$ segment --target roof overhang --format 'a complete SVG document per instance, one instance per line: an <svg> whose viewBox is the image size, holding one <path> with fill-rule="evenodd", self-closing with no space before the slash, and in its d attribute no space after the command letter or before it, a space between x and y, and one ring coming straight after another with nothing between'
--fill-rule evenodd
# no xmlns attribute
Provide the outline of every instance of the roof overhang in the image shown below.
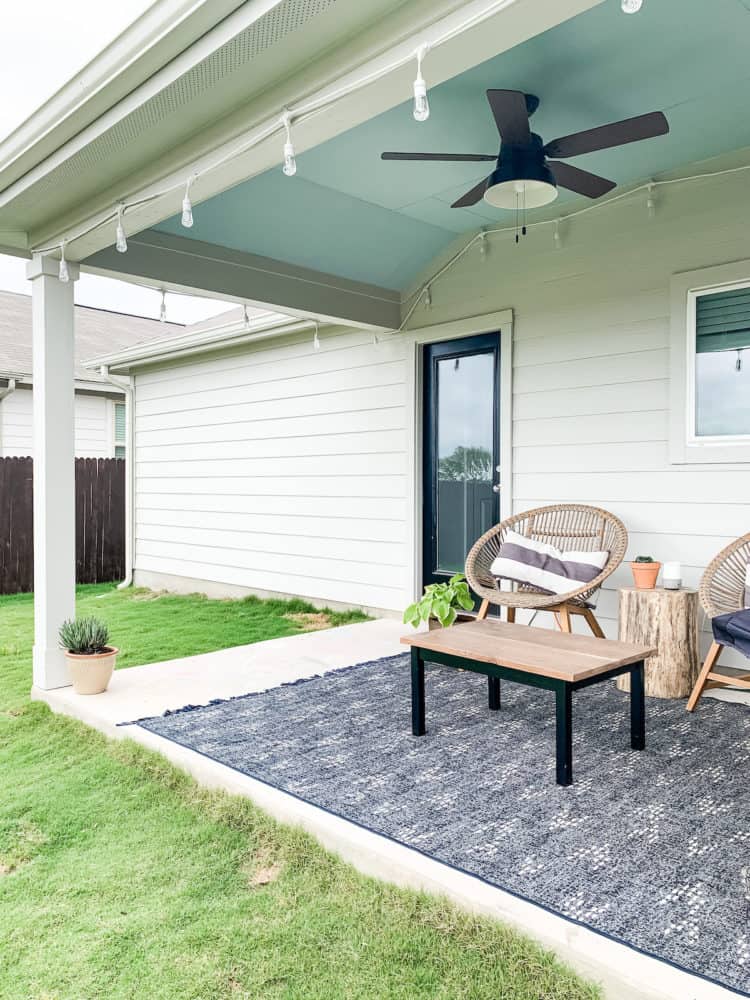
<svg viewBox="0 0 750 1000"><path fill-rule="evenodd" d="M141 233L175 214L187 176L198 173L190 193L196 205L279 164L280 110L326 99L364 78L369 83L295 123L295 147L301 153L403 102L411 92L416 46L435 43L429 57L430 85L438 84L600 3L605 0L358 0L354 3L259 0L184 3L162 0L149 10L149 23L133 26L85 70L92 92L76 104L74 81L0 146L0 245L21 254L37 251L54 252L64 238L68 259L88 261L111 274L162 282L158 274L106 251L113 241L112 215L119 203L128 203L124 226L129 234ZM273 299L237 292L236 297L291 310L310 311L375 325L394 325L395 307L388 294L374 315L371 302L393 289L336 288L333 308L321 309L299 289L326 288L331 275L296 274L279 278ZM148 252L162 274L169 270L169 258L156 253L152 244ZM258 267L277 274L279 261L255 261ZM358 303L347 311L341 303ZM168 31L169 15L177 22Z"/></svg>

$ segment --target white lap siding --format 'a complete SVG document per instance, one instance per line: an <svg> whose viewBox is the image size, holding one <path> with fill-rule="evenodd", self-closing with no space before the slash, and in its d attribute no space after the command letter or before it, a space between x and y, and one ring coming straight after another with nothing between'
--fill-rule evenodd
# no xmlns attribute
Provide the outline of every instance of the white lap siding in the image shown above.
<svg viewBox="0 0 750 1000"><path fill-rule="evenodd" d="M113 401L105 397L75 393L75 453L77 457L101 458L113 457ZM26 388L19 388L0 401L0 457L33 456L33 392Z"/></svg>
<svg viewBox="0 0 750 1000"><path fill-rule="evenodd" d="M354 330L321 335L321 349L313 350L311 334L179 364L136 376L136 575L151 580L158 574L297 596L398 611L410 595L411 581L407 539L407 497L405 344L396 339L373 345L371 336Z"/></svg>

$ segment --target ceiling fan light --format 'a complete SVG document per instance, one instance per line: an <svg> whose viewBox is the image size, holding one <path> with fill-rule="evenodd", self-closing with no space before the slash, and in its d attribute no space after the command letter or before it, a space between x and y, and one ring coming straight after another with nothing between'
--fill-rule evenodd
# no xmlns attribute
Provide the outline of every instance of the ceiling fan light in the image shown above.
<svg viewBox="0 0 750 1000"><path fill-rule="evenodd" d="M522 206L528 209L538 208L549 204L557 198L558 191L556 186L543 180L511 180L488 185L484 195L484 200L493 207L512 210Z"/></svg>

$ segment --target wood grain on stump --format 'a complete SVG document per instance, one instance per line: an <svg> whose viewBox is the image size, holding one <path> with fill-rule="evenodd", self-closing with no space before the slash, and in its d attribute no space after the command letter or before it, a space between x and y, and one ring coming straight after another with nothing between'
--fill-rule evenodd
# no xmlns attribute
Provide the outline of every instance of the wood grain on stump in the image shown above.
<svg viewBox="0 0 750 1000"><path fill-rule="evenodd" d="M698 593L693 590L672 591L661 588L650 590L623 588L619 594L619 638L624 641L658 647L659 653L645 661L645 692L647 696L666 698L683 698L689 695L694 685L699 668L698 649ZM616 679L617 688L629 692L629 676Z"/></svg>

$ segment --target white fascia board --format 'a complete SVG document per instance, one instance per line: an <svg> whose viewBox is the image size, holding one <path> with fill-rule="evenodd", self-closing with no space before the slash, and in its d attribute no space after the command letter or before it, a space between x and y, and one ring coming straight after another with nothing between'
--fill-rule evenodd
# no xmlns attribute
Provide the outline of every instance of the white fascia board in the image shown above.
<svg viewBox="0 0 750 1000"><path fill-rule="evenodd" d="M221 19L243 4L245 0L157 0L124 31L7 137L0 143L0 190L12 183L94 122L111 107L143 84L167 63L193 44Z"/></svg>
<svg viewBox="0 0 750 1000"><path fill-rule="evenodd" d="M375 82L342 98L323 111L295 124L295 148L301 153L401 103L411 94L414 74L413 56L417 47L457 32L429 52L429 85L436 85L601 3L606 0L507 0L504 6L466 30L457 30L470 18L487 10L489 0L474 0L456 5L455 0L412 0L348 43L328 52L238 112L227 116L207 131L149 161L141 171L78 208L31 234L33 246L50 246L66 237L68 259L81 260L112 244L110 217L115 203L147 198L147 203L128 210L125 227L128 234L144 231L178 212L187 171L200 174L190 192L195 205L280 163L279 135L274 135L244 152L253 135L263 136L272 125L279 125L280 109L334 94L353 81L373 77ZM177 60L158 75L158 90L182 75ZM399 61L404 64L380 77L384 69ZM39 168L39 175L54 165L54 157ZM74 239L75 232L94 226L93 231ZM74 141L83 147L88 140L85 132ZM14 192L0 194L0 208ZM218 168L214 164L225 157L233 157ZM119 108L109 113L120 118Z"/></svg>
<svg viewBox="0 0 750 1000"><path fill-rule="evenodd" d="M76 392L103 394L110 396L123 394L102 380L74 379L74 388ZM31 373L23 373L0 370L0 381L15 380L17 389L33 389L33 378Z"/></svg>
<svg viewBox="0 0 750 1000"><path fill-rule="evenodd" d="M185 334L137 345L108 355L84 361L84 368L95 370L105 366L114 373L127 373L135 368L224 347L244 344L314 328L315 320L303 320L282 316L269 320L268 316L256 316L246 325L242 319L197 332Z"/></svg>

